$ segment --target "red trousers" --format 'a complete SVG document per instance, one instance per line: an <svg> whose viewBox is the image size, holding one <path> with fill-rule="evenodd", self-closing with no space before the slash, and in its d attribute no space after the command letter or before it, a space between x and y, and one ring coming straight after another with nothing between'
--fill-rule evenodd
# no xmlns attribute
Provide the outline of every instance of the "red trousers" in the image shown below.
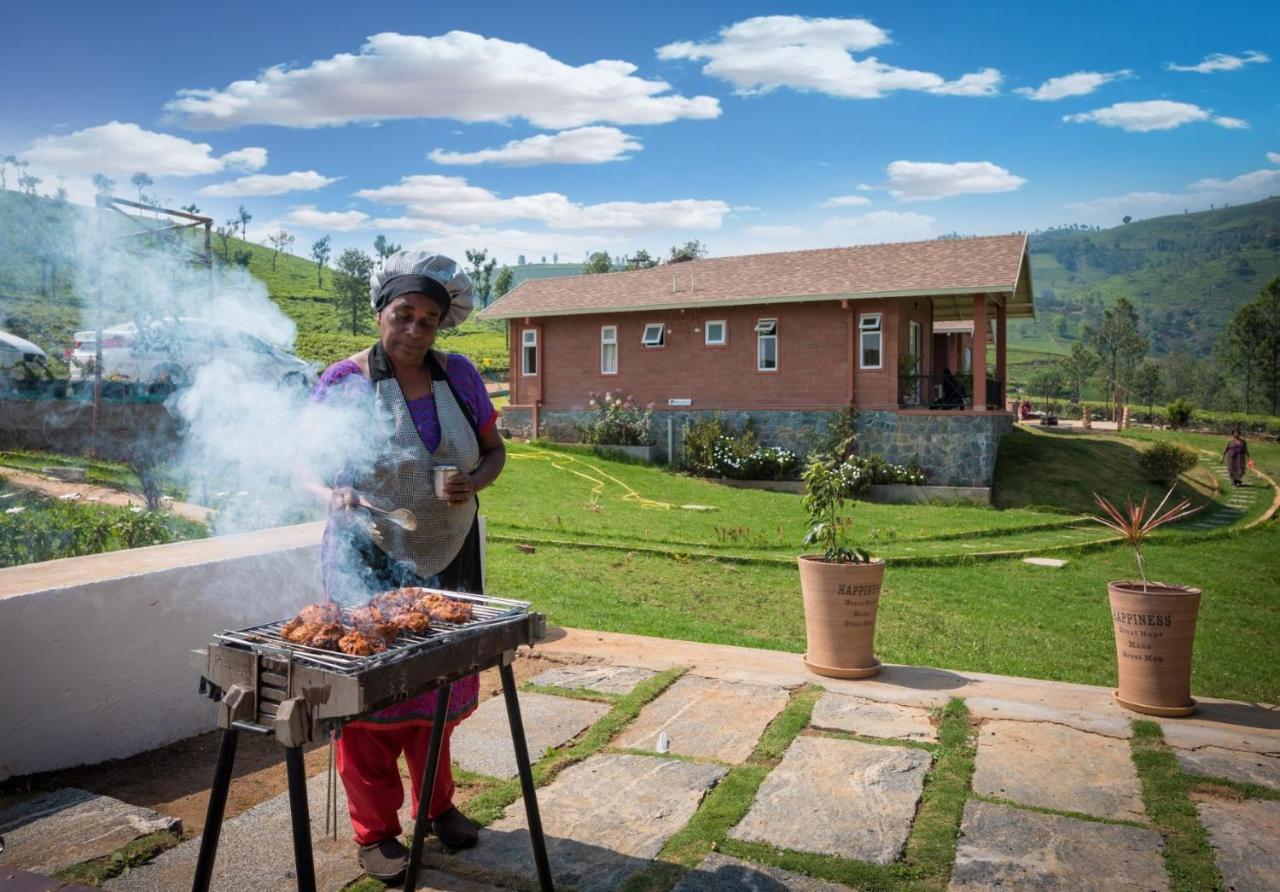
<svg viewBox="0 0 1280 892"><path fill-rule="evenodd" d="M398 813L404 798L403 783L397 759L403 752L409 769L412 811L416 819L419 806L419 793L426 764L431 728L430 722L409 721L382 726L348 725L337 741L337 769L345 789L356 844L362 846L399 836L402 831ZM451 734L457 722L448 722L445 727L439 763L427 815L434 819L451 808L454 789L449 746Z"/></svg>

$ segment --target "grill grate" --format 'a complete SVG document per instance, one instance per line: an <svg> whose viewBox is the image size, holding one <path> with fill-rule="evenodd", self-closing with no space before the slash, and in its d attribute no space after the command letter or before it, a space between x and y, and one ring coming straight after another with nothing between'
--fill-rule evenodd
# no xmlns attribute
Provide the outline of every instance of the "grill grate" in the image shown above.
<svg viewBox="0 0 1280 892"><path fill-rule="evenodd" d="M464 623L447 623L432 619L430 629L424 634L402 632L386 651L366 656L355 656L293 643L282 637L281 629L287 620L267 623L239 630L225 631L213 636L215 641L237 648L251 650L258 655L306 664L346 676L357 676L370 670L446 645L455 632L481 628L527 614L532 604L523 601L422 588L423 593L435 593L472 604L472 618ZM352 626L349 615L351 608L343 607L343 625Z"/></svg>

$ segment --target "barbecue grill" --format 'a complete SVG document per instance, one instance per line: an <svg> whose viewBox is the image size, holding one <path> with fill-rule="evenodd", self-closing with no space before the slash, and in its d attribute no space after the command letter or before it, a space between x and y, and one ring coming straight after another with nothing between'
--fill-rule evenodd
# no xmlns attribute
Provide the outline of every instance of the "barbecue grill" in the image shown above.
<svg viewBox="0 0 1280 892"><path fill-rule="evenodd" d="M451 592L438 593L472 605L472 618L463 624L432 621L430 630L421 634L401 633L386 651L367 656L356 656L294 644L281 637L282 621L216 634L207 649L196 651L202 691L219 703L217 723L223 733L192 891L208 892L240 731L273 736L285 749L296 870L299 892L315 892L315 880L302 748L308 742L338 737L344 723L434 689L439 691L404 890L414 890L428 821L426 814L437 769L452 683L464 676L495 666L499 668L541 889L553 888L511 665L517 648L543 638L546 620L526 602ZM354 625L344 609L343 625Z"/></svg>

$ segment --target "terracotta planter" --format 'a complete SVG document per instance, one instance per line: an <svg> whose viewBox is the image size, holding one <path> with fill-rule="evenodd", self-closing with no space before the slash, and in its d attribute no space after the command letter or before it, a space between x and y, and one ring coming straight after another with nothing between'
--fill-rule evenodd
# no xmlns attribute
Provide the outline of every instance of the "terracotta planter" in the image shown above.
<svg viewBox="0 0 1280 892"><path fill-rule="evenodd" d="M866 564L824 562L819 555L802 555L798 559L805 614L807 645L804 663L809 670L820 675L841 678L860 678L876 674L881 667L873 652L876 616L885 566L883 559L875 559Z"/></svg>
<svg viewBox="0 0 1280 892"><path fill-rule="evenodd" d="M1159 716L1184 716L1194 711L1196 704L1189 691L1195 628L1201 593L1200 589L1149 582L1145 588L1141 582L1116 581L1109 584L1109 596L1116 645L1119 687L1113 694L1118 703L1140 713Z"/></svg>

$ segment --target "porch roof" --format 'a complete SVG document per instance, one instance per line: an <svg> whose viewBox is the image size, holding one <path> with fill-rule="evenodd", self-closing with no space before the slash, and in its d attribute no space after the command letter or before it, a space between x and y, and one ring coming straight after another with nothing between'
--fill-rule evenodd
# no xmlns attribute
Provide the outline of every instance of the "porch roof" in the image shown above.
<svg viewBox="0 0 1280 892"><path fill-rule="evenodd" d="M1034 317L1025 234L862 246L703 259L633 271L557 278L527 280L480 313L481 318L497 319L847 299L858 300L924 296L934 298L936 319L970 319L974 295L987 295L1005 301L1009 318Z"/></svg>

